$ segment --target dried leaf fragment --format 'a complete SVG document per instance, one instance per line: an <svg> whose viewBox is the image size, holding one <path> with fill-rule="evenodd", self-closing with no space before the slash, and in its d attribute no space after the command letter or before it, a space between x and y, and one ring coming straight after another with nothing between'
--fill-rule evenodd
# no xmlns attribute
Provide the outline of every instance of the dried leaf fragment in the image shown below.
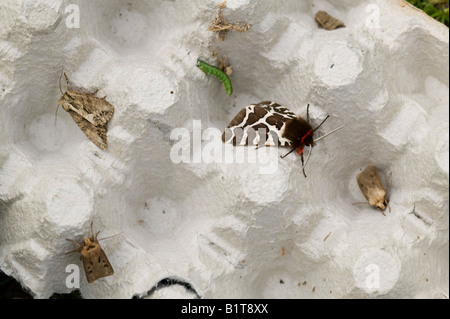
<svg viewBox="0 0 450 319"><path fill-rule="evenodd" d="M332 232L329 232L325 237L323 240L324 243L330 236Z"/></svg>
<svg viewBox="0 0 450 319"><path fill-rule="evenodd" d="M319 26L327 30L332 30L337 29L335 28L345 27L345 24L340 20L333 17L326 12L324 11L318 11L315 16L315 19Z"/></svg>
<svg viewBox="0 0 450 319"><path fill-rule="evenodd" d="M222 70L224 72L229 76L232 74L232 67L231 65L227 65L227 58L221 59L223 58L220 58L217 50L214 50L210 49L212 53L212 55L216 58L219 63L220 64L218 68Z"/></svg>
<svg viewBox="0 0 450 319"><path fill-rule="evenodd" d="M222 9L226 7L226 0L218 5L218 12L217 16L206 30L218 33L219 41L223 41L230 30L232 31L245 32L251 28L252 24L244 24L240 25L227 23L229 22L224 19L222 13Z"/></svg>

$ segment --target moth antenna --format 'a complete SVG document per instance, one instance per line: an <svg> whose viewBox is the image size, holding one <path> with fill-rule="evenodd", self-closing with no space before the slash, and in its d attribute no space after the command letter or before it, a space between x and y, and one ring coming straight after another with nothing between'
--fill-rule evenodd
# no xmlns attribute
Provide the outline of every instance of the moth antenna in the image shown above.
<svg viewBox="0 0 450 319"><path fill-rule="evenodd" d="M59 89L62 95L64 95L64 92L62 92L61 85L61 81L63 74L64 74L67 84L67 90L70 90L69 83L68 79L65 73L62 68L62 71L60 75L59 82ZM56 127L57 118L57 114L59 106L60 105L58 105L55 112L55 125Z"/></svg>
<svg viewBox="0 0 450 319"><path fill-rule="evenodd" d="M55 113L55 125L56 127L57 117L57 113L59 108L59 104L58 103Z"/></svg>
<svg viewBox="0 0 450 319"><path fill-rule="evenodd" d="M61 94L65 94L62 92L61 85L61 79L64 72L63 69L60 75L59 82L59 89L61 93Z"/></svg>
<svg viewBox="0 0 450 319"><path fill-rule="evenodd" d="M335 132L343 128L344 126L345 128L344 124L343 126L341 126L324 135L316 139L314 142L316 142Z"/></svg>
<svg viewBox="0 0 450 319"><path fill-rule="evenodd" d="M93 221L91 221L91 226L90 224L91 232L92 236L95 238L93 230Z"/></svg>
<svg viewBox="0 0 450 319"><path fill-rule="evenodd" d="M67 90L70 91L69 81L67 76L65 72L63 73L66 80L67 86Z"/></svg>
<svg viewBox="0 0 450 319"><path fill-rule="evenodd" d="M308 102L307 107L307 121L309 124L309 108L310 104Z"/></svg>
<svg viewBox="0 0 450 319"><path fill-rule="evenodd" d="M96 240L98 241L108 239L115 237L124 233L122 231L121 233L106 237Z"/></svg>
<svg viewBox="0 0 450 319"><path fill-rule="evenodd" d="M329 115L327 115L325 119L314 129L313 130L314 133L318 128L320 128L325 121L329 118Z"/></svg>

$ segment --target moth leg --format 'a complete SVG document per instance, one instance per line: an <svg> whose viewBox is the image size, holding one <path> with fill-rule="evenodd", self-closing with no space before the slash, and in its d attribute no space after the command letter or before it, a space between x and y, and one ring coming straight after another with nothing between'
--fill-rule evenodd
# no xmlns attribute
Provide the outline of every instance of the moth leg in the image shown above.
<svg viewBox="0 0 450 319"><path fill-rule="evenodd" d="M280 158L284 158L291 153L297 149L293 148L289 151L289 152L284 155L281 155Z"/></svg>
<svg viewBox="0 0 450 319"><path fill-rule="evenodd" d="M86 94L90 95L94 95L93 96L97 93L99 89L97 88L94 92L90 93L86 93Z"/></svg>
<svg viewBox="0 0 450 319"><path fill-rule="evenodd" d="M310 158L312 149L312 145L311 147L310 145L308 155L302 169L303 169L303 172L306 178L305 169L305 168ZM301 157L302 159L303 161L303 152Z"/></svg>
<svg viewBox="0 0 450 319"><path fill-rule="evenodd" d="M387 200L385 198L385 201L384 201L386 205L389 209L389 212L391 212L391 209L389 204Z"/></svg>
<svg viewBox="0 0 450 319"><path fill-rule="evenodd" d="M89 93L92 95L96 95L99 89L96 89L93 93ZM101 98L99 99L105 100L107 96L105 95L105 96Z"/></svg>
<svg viewBox="0 0 450 319"><path fill-rule="evenodd" d="M59 84L59 89L62 95L65 94L62 92L61 85L61 79L63 75L63 69L61 75L60 73Z"/></svg>
<svg viewBox="0 0 450 319"><path fill-rule="evenodd" d="M65 253L65 255L76 252L79 252L81 248L82 246L83 248L83 244L78 243L71 239L66 239L66 241L69 241L78 246L77 247L77 248L72 250Z"/></svg>
<svg viewBox="0 0 450 319"><path fill-rule="evenodd" d="M78 248L73 250L72 250L65 253L65 255L70 254L75 252L79 252L81 250Z"/></svg>
<svg viewBox="0 0 450 319"><path fill-rule="evenodd" d="M304 158L303 153L301 153L301 157L302 167L303 174L305 178L307 177L305 171Z"/></svg>
<svg viewBox="0 0 450 319"><path fill-rule="evenodd" d="M83 245L71 239L66 239L66 241L70 241L71 242L79 247L83 246Z"/></svg>
<svg viewBox="0 0 450 319"><path fill-rule="evenodd" d="M384 212L379 208L377 206L377 209L384 215L382 216L386 216Z"/></svg>

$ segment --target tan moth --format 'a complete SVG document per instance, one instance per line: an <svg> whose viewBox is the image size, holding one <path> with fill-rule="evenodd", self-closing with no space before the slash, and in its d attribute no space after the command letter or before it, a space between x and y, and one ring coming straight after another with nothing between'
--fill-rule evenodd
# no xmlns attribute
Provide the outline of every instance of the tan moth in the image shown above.
<svg viewBox="0 0 450 319"><path fill-rule="evenodd" d="M77 91L70 90L69 81L67 75L63 73L67 83L67 89L65 93L63 93L60 85L60 90L62 95L58 102L58 104L62 106L65 111L69 112L75 122L89 139L102 150L107 150L107 124L108 122L114 114L114 106L105 100L106 96L101 98L95 96L98 90L92 93L84 93Z"/></svg>
<svg viewBox="0 0 450 319"><path fill-rule="evenodd" d="M77 243L76 241L69 239L65 239L71 242L78 246L77 248L73 250L66 253L67 254L78 252L80 253L88 283L91 283L100 278L113 275L114 271L106 255L101 247L97 238L100 231L94 234L93 229L93 222L91 222L91 237L85 237L83 243Z"/></svg>
<svg viewBox="0 0 450 319"><path fill-rule="evenodd" d="M386 184L385 189L383 186L377 170L375 166L369 165L360 173L356 175L356 179L359 187L364 195L368 201L368 205L374 206L384 215L384 211L387 205L389 209L389 213L391 211L386 195L387 190L390 177L391 177L392 173L390 174Z"/></svg>

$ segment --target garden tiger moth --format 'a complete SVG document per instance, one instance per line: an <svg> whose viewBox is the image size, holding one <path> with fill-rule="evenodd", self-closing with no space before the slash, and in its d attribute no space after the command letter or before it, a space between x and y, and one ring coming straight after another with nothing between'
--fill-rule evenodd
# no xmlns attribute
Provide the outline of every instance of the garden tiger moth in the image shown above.
<svg viewBox="0 0 450 319"><path fill-rule="evenodd" d="M301 157L303 168L302 168L304 176L306 177L304 169L311 153L311 149L317 140L326 136L314 140L313 136L315 131L325 122L328 116L314 129L309 122L309 104L307 107L307 119L298 116L287 108L277 103L270 101L264 101L259 103L249 105L242 109L232 120L222 135L222 141L225 143L231 143L234 145L259 145L262 135L260 134L265 133L265 146L275 146L274 137L278 142L278 146L288 146L293 149L281 157L283 158L295 150ZM303 152L305 145L310 147L308 157L304 163ZM343 127L341 127L327 134L328 135ZM252 143L248 143L251 139Z"/></svg>

